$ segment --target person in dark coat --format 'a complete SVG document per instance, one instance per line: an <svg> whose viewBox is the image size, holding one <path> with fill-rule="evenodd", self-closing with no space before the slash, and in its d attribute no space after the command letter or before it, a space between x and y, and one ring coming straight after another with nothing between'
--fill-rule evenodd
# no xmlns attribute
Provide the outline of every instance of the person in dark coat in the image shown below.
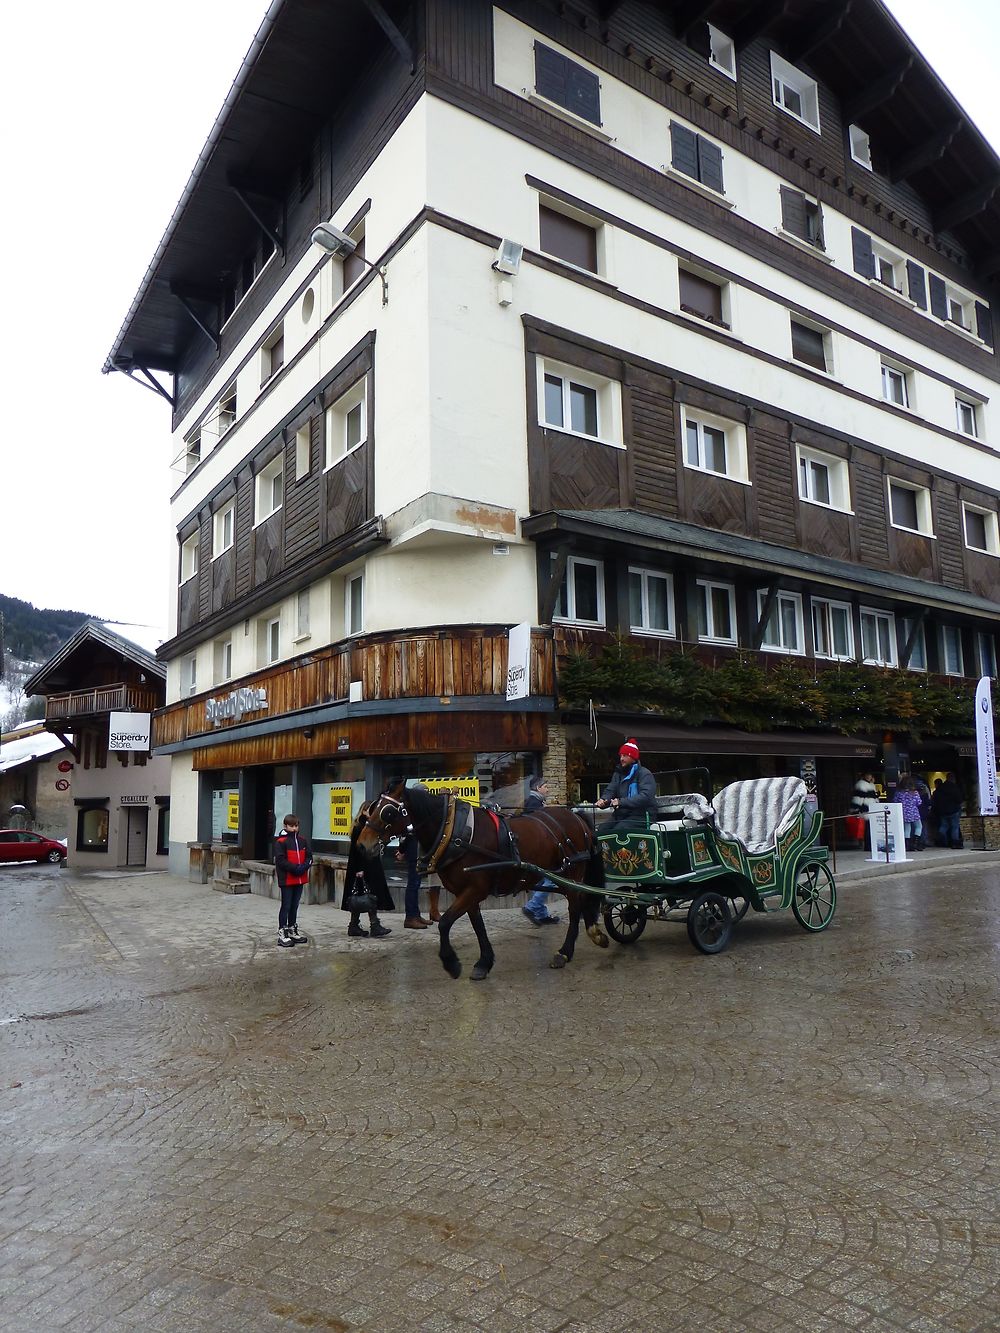
<svg viewBox="0 0 1000 1333"><path fill-rule="evenodd" d="M407 866L407 877L404 900L404 928L417 929L427 928L432 922L423 919L420 914L419 903L420 876L419 867L420 845L411 826L401 842L395 858L397 862L405 862Z"/></svg>
<svg viewBox="0 0 1000 1333"><path fill-rule="evenodd" d="M277 944L281 947L291 947L298 943L308 943L307 937L299 931L297 924L297 912L303 889L308 881L312 860L312 853L306 840L299 834L299 818L292 813L283 819L283 828L274 841L274 862L281 898Z"/></svg>
<svg viewBox="0 0 1000 1333"><path fill-rule="evenodd" d="M536 889L529 897L522 908L522 912L535 925L558 924L560 917L548 911L548 894L553 882L545 876L537 881ZM543 776L533 776L529 783L529 792L524 805L524 812L528 813L542 809L548 793L548 785Z"/></svg>
<svg viewBox="0 0 1000 1333"><path fill-rule="evenodd" d="M342 909L351 914L348 930L348 936L361 938L386 936L392 931L379 922L378 911L395 911L381 861L378 857L367 857L357 848L356 835L352 834L341 905ZM360 923L361 913L351 906L351 896L356 893L374 893L376 900L376 908L369 912L369 929L364 929Z"/></svg>
<svg viewBox="0 0 1000 1333"><path fill-rule="evenodd" d="M936 786L932 798L932 807L937 827L936 841L938 846L949 846L956 850L962 848L963 844L960 826L960 819L964 795L954 772L948 772L942 785Z"/></svg>
<svg viewBox="0 0 1000 1333"><path fill-rule="evenodd" d="M601 797L596 803L598 808L612 808L616 829L644 829L647 825L647 815L656 814L656 782L652 773L640 764L640 752L635 738L629 738L620 748L617 767Z"/></svg>

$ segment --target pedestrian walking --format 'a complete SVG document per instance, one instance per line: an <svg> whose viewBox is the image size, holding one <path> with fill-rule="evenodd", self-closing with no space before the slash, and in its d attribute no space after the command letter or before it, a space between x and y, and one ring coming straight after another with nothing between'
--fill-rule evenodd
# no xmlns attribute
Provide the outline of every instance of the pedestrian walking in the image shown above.
<svg viewBox="0 0 1000 1333"><path fill-rule="evenodd" d="M535 891L531 894L522 908L523 914L537 926L559 923L560 917L549 912L548 905L549 892L554 888L552 881L545 876L538 880ZM525 814L542 809L548 794L548 784L542 776L533 776L529 783L529 791L524 807Z"/></svg>
<svg viewBox="0 0 1000 1333"><path fill-rule="evenodd" d="M920 815L920 796L911 777L905 776L899 781L894 800L902 806L905 845L907 850L922 850L924 846L922 835L922 823Z"/></svg>
<svg viewBox="0 0 1000 1333"><path fill-rule="evenodd" d="M389 891L382 863L378 857L366 857L357 849L356 834L352 834L341 904L342 909L350 914L348 935L355 938L383 937L391 933L391 929L382 925L378 915L379 911L394 911L394 904ZM356 900L362 896L371 898L373 904L360 909ZM368 916L369 926L367 930L361 927L360 919L363 911Z"/></svg>
<svg viewBox="0 0 1000 1333"><path fill-rule="evenodd" d="M860 818L864 823L859 841L862 847L871 845L871 834L870 823L867 818L871 805L879 800L879 793L874 781L874 773L870 770L865 770L856 780L851 799L850 811L853 816Z"/></svg>
<svg viewBox="0 0 1000 1333"><path fill-rule="evenodd" d="M407 877L404 900L404 928L415 929L426 929L431 923L420 916L419 901L420 878L419 865L419 843L411 825L401 842L395 858L397 862L405 862L407 866Z"/></svg>
<svg viewBox="0 0 1000 1333"><path fill-rule="evenodd" d="M300 824L297 816L290 814L284 817L282 830L274 840L274 862L281 899L277 943L281 948L309 942L297 926L297 913L304 886L308 881L313 857L307 842L299 832Z"/></svg>

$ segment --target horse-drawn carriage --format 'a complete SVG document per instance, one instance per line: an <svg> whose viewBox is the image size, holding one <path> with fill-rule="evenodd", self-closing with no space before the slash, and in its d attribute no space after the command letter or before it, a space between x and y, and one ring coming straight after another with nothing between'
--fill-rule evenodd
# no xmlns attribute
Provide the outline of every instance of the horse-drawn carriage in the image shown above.
<svg viewBox="0 0 1000 1333"><path fill-rule="evenodd" d="M821 931L831 922L836 906L836 884L827 864L828 850L816 844L823 814L808 806L806 785L797 777L739 781L722 789L710 803L698 793L659 798L657 816L649 818L647 829L597 830L605 876L603 916L608 935L623 944L635 943L650 920L686 921L690 942L703 953L719 953L729 941L732 926L751 908L764 914L790 908L799 924L808 931Z"/></svg>

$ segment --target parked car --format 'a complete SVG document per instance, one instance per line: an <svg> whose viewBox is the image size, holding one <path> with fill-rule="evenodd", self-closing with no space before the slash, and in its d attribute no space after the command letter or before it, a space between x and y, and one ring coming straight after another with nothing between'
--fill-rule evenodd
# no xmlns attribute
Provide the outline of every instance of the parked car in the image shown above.
<svg viewBox="0 0 1000 1333"><path fill-rule="evenodd" d="M0 830L0 862L19 862L34 861L40 863L60 863L65 859L67 850L65 841L50 839L29 830Z"/></svg>

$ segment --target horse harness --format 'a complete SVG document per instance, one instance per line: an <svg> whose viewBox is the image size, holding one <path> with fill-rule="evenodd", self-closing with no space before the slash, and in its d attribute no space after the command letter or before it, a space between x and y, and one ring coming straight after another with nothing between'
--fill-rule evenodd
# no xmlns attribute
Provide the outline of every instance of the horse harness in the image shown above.
<svg viewBox="0 0 1000 1333"><path fill-rule="evenodd" d="M508 820L499 810L490 806L480 807L491 819L496 830L498 848L485 848L475 843L475 809L466 801L447 793L447 804L435 843L426 856L422 871L432 872L439 868L446 868L452 862L469 853L491 856L506 856L507 859L490 861L470 869L478 870L501 869L516 869L522 864L517 837ZM578 852L569 836L551 816L542 811L532 811L517 817L530 819L543 826L562 856L561 863L551 868L557 873L564 873L574 864L589 858L589 851Z"/></svg>

